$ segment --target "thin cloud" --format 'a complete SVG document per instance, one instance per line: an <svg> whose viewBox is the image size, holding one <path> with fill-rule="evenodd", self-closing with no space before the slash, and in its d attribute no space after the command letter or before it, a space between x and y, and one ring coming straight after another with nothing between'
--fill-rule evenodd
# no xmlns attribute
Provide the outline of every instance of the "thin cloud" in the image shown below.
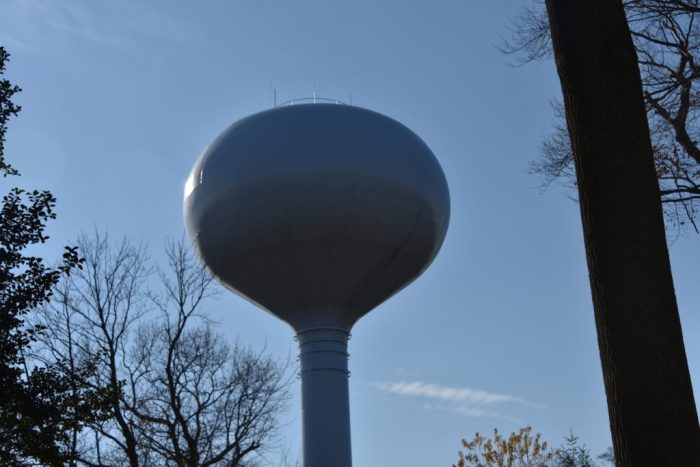
<svg viewBox="0 0 700 467"><path fill-rule="evenodd" d="M147 55L154 52L144 50L155 43L160 45L159 53L198 41L199 35L189 24L177 18L166 8L155 8L147 4L123 5L97 4L89 1L79 0L69 3L50 0L8 0L10 12L14 22L23 24L23 28L14 28L14 40L28 47L33 45L36 32L40 29L44 35L54 33L59 37L63 37L87 41L115 49L129 55Z"/></svg>
<svg viewBox="0 0 700 467"><path fill-rule="evenodd" d="M499 412L489 411L466 405L446 405L424 404L422 407L428 410L436 410L469 417L482 418L493 418L505 420L518 423L523 423L523 420L518 418L503 414Z"/></svg>
<svg viewBox="0 0 700 467"><path fill-rule="evenodd" d="M375 383L372 385L384 393L405 396L423 397L430 399L437 399L442 401L457 402L469 402L478 405L486 405L502 403L515 403L527 405L535 405L521 398L509 395L488 392L486 391L464 387L456 387L444 386L432 383L427 383L420 381L398 381L396 382L383 382Z"/></svg>
<svg viewBox="0 0 700 467"><path fill-rule="evenodd" d="M409 397L420 399L426 402L422 406L427 409L443 411L471 417L481 417L498 418L515 421L519 420L490 409L497 406L515 404L541 409L543 407L516 396L490 392L473 388L445 386L433 383L428 383L421 381L386 381L371 383L371 386L387 395Z"/></svg>

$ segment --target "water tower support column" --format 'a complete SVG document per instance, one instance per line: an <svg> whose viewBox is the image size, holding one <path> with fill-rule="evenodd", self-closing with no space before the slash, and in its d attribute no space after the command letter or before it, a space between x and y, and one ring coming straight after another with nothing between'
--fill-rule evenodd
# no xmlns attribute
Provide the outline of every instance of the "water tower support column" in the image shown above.
<svg viewBox="0 0 700 467"><path fill-rule="evenodd" d="M301 371L302 393L302 411L304 467L351 467L350 417L349 410L348 375L348 359L347 344L349 332L342 329L323 328L302 331L297 333Z"/></svg>

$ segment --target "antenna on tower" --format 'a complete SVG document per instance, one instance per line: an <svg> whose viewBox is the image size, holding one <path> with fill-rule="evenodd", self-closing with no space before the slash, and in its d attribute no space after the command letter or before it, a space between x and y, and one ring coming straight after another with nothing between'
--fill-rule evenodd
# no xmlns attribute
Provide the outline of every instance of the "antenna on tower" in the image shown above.
<svg viewBox="0 0 700 467"><path fill-rule="evenodd" d="M316 84L316 77L314 74L313 79L313 102L314 104L317 103L317 99Z"/></svg>
<svg viewBox="0 0 700 467"><path fill-rule="evenodd" d="M274 88L273 91L273 106L276 107L277 107L277 95L276 88Z"/></svg>

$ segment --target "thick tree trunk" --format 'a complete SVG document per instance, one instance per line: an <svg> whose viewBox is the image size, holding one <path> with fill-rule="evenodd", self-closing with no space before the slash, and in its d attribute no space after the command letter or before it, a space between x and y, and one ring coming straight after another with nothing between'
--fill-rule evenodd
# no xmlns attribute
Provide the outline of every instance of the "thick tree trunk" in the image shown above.
<svg viewBox="0 0 700 467"><path fill-rule="evenodd" d="M575 160L582 220L599 346L617 466L700 466L700 431L684 347L665 236L658 184L655 176L651 144L634 48L620 0L546 0L555 56L563 92L568 126Z"/></svg>

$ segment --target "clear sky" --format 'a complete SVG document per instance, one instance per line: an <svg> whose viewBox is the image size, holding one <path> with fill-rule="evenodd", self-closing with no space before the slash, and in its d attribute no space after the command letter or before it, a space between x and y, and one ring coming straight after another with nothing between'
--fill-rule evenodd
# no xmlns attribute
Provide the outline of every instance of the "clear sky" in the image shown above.
<svg viewBox="0 0 700 467"><path fill-rule="evenodd" d="M117 238L123 235L148 242L156 259L164 237L183 235L181 208L183 183L199 151L230 122L271 106L271 89L276 89L279 101L313 94L344 99L395 118L414 130L433 149L447 176L452 198L452 217L447 239L435 262L418 281L362 319L352 331L350 392L354 464L359 467L448 465L456 460L460 438L498 428L506 433L528 425L558 446L571 427L596 455L611 444L577 204L556 186L543 193L528 168L553 121L549 101L561 95L551 60L513 69L495 47L509 32L509 20L524 2L367 0L344 1L216 0L200 1L142 0L1 0L0 41L13 55L6 76L25 89L17 99L24 111L10 125L6 155L24 174L21 179L2 179L3 193L10 184L51 189L58 198L58 218L51 226L53 252L94 225ZM227 292L206 306L224 333L284 359L297 355L289 326ZM690 233L671 244L672 263L694 387L700 391L700 237ZM284 415L283 442L294 455L300 447L299 388L295 385L290 410Z"/></svg>

